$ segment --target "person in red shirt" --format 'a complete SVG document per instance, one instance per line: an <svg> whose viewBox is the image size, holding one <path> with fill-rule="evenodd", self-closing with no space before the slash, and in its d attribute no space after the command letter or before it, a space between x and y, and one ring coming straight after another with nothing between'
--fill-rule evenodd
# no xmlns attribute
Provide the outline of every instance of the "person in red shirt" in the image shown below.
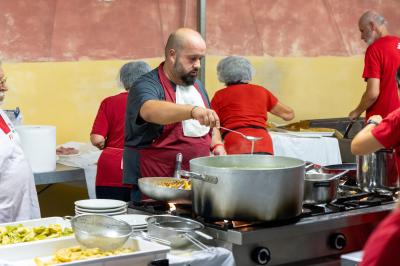
<svg viewBox="0 0 400 266"><path fill-rule="evenodd" d="M389 266L400 265L399 261L400 259L400 210L398 205L395 210L380 223L369 238L364 248L364 254L361 262L358 266Z"/></svg>
<svg viewBox="0 0 400 266"><path fill-rule="evenodd" d="M254 143L254 153L267 154L273 154L273 149L272 140L266 129L267 113L269 112L287 121L294 119L294 111L289 107L280 102L272 93L262 86L250 84L254 74L254 70L249 61L243 57L235 56L230 56L225 58L218 63L217 70L219 80L227 85L226 87L216 92L211 102L211 106L216 112L220 118L221 126L230 129L238 131L246 135L258 137L263 137ZM251 152L252 143L238 134L221 129L222 136L227 154L243 154Z"/></svg>
<svg viewBox="0 0 400 266"><path fill-rule="evenodd" d="M400 169L399 151L400 145L400 107L383 119L378 115L371 116L368 121L366 126L356 135L351 144L352 153L358 155L362 155L374 152L382 148L396 148L397 168ZM369 238L364 248L364 255L360 266L398 265L395 262L400 260L399 252L400 248L400 211L397 205L397 209L383 221L378 226ZM400 67L396 74L397 84L400 89Z"/></svg>
<svg viewBox="0 0 400 266"><path fill-rule="evenodd" d="M349 113L349 117L352 121L356 119L366 110L366 122L372 115L379 115L384 118L391 112L400 106L400 102L397 88L394 77L400 64L400 38L389 35L384 17L373 11L368 11L363 14L359 20L359 29L361 33L361 39L365 41L369 46L366 50L363 77L367 83L366 90L363 95L360 102L356 108Z"/></svg>
<svg viewBox="0 0 400 266"><path fill-rule="evenodd" d="M97 166L96 185L96 198L115 199L126 201L130 201L130 196L132 185L122 184L122 160L124 141L125 116L128 93L129 90L138 78L151 70L150 66L146 63L141 61L130 62L122 66L120 70L120 80L126 91L116 95L105 98L102 102L99 109L93 125L90 138L93 145L103 150L99 158Z"/></svg>
<svg viewBox="0 0 400 266"><path fill-rule="evenodd" d="M397 167L400 170L400 108L398 108L385 117L383 120L380 115L376 115L369 117L367 124L354 138L351 144L351 150L353 154L358 155L362 155L371 153L383 148L395 148L396 151ZM397 84L400 88L400 67L399 66L396 76Z"/></svg>

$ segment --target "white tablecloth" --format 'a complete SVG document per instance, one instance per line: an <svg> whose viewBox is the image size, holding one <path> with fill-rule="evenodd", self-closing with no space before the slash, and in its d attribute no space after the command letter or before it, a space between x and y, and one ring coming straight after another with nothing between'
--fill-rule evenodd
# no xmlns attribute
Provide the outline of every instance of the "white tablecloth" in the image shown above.
<svg viewBox="0 0 400 266"><path fill-rule="evenodd" d="M212 266L235 266L234 258L232 252L224 248L218 247L210 247L210 251L198 250L192 249L180 250L176 250L172 249L170 253L167 254L169 261L170 266L205 266L203 265Z"/></svg>
<svg viewBox="0 0 400 266"><path fill-rule="evenodd" d="M100 155L101 151L89 143L68 142L58 146L74 148L79 150L79 155L65 156L59 156L57 162L68 166L79 167L84 169L89 198L94 199L96 198L95 187L95 181L97 170L97 162Z"/></svg>
<svg viewBox="0 0 400 266"><path fill-rule="evenodd" d="M284 156L296 158L306 161L312 162L316 164L323 165L342 164L338 140L333 137L311 137L288 135L290 134L275 132L269 132L271 136L273 143L274 150L274 154L278 156Z"/></svg>

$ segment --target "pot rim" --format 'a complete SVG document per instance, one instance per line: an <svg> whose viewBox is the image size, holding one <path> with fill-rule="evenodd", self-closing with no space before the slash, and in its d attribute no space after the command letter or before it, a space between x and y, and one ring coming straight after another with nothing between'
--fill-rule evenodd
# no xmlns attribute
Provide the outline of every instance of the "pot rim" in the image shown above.
<svg viewBox="0 0 400 266"><path fill-rule="evenodd" d="M199 222L192 219L171 215L152 215L154 216L147 217L146 220L147 224L155 227L162 230L165 230L177 233L188 233L204 229L204 225ZM181 221L189 222L198 226L198 228L188 229L182 229L170 227L166 227L155 224L156 220L158 217L163 218L163 217L172 218L176 220ZM153 220L154 218L154 221L150 221Z"/></svg>
<svg viewBox="0 0 400 266"><path fill-rule="evenodd" d="M295 158L283 156L266 155L256 154L238 154L236 155L221 155L217 157L213 156L206 156L194 158L189 161L191 168L193 165L201 167L206 167L212 169L221 169L219 170L225 169L237 171L260 171L265 170L269 171L276 170L287 170L296 168L301 167L306 165L305 161ZM223 166L217 166L201 164L197 161L206 160L205 158L216 158L218 161L218 158L225 158L223 157L237 158L239 157L248 158L251 156L254 158L259 157L271 157L277 160L280 159L284 159L293 161L293 165L289 166L275 167L268 168L264 167L243 167Z"/></svg>

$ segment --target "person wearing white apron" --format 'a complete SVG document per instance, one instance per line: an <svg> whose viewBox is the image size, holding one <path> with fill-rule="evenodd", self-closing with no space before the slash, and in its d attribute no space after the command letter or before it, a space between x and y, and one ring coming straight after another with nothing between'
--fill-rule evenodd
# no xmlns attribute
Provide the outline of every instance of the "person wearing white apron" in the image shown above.
<svg viewBox="0 0 400 266"><path fill-rule="evenodd" d="M0 109L0 223L40 218L40 209L32 171L25 157L21 146L20 139L12 123L2 109ZM4 99L4 93L7 89L3 71L0 64L0 106Z"/></svg>

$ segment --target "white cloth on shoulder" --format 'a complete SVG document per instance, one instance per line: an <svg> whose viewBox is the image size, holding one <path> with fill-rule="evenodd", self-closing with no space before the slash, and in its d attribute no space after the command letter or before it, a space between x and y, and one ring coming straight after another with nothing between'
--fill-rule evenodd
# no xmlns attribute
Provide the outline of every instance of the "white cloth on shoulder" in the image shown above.
<svg viewBox="0 0 400 266"><path fill-rule="evenodd" d="M188 104L205 108L205 105L202 96L198 90L192 85L186 86L176 85L176 104ZM184 136L189 137L200 137L204 136L209 133L210 128L206 126L201 125L196 119L192 119L182 121L183 132Z"/></svg>

